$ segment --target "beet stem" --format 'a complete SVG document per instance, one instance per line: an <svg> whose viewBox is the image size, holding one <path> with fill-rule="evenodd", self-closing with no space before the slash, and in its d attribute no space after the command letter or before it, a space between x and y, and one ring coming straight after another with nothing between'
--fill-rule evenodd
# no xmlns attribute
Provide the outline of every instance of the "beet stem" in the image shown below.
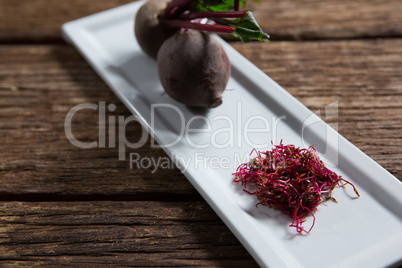
<svg viewBox="0 0 402 268"><path fill-rule="evenodd" d="M226 12L197 12L185 14L181 15L179 18L183 20L191 20L199 18L239 18L248 16L248 13L245 11L230 11Z"/></svg>
<svg viewBox="0 0 402 268"><path fill-rule="evenodd" d="M165 10L165 15L164 15L166 19L170 19L182 12L183 12L186 7L191 3L195 1L196 0L171 0L173 1L169 2Z"/></svg>
<svg viewBox="0 0 402 268"><path fill-rule="evenodd" d="M170 20L169 22L168 20L168 25L173 28L184 28L210 32L223 33L231 33L235 31L235 27L230 26L216 25L197 23L188 21L176 20Z"/></svg>
<svg viewBox="0 0 402 268"><path fill-rule="evenodd" d="M237 11L239 10L239 0L234 0L234 10Z"/></svg>

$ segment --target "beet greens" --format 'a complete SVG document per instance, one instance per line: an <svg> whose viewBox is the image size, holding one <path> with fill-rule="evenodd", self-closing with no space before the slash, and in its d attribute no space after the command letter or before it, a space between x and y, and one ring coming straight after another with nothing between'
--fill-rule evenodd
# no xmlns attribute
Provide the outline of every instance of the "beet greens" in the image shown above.
<svg viewBox="0 0 402 268"><path fill-rule="evenodd" d="M193 29L204 31L215 32L230 33L244 42L248 42L252 39L262 41L268 41L270 36L261 29L250 10L244 11L239 11L239 5L245 6L246 1L220 0L172 0L167 6L165 11L164 18L168 20L167 24L171 27ZM208 21L195 21L193 20L204 18L208 19ZM226 20L234 18L236 20Z"/></svg>

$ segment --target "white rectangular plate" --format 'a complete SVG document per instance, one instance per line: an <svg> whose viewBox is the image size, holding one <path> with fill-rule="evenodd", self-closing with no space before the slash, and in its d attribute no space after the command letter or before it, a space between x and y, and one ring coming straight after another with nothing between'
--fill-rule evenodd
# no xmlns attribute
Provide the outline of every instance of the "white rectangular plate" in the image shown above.
<svg viewBox="0 0 402 268"><path fill-rule="evenodd" d="M163 148L185 175L261 266L279 267L380 267L394 264L402 259L402 183L340 135L225 42L220 40L231 61L232 74L221 106L210 110L190 109L165 95L158 79L156 62L143 54L133 35L134 16L142 2L135 2L64 24L63 31L65 38L77 48L101 77L155 139L161 145L175 144ZM284 143L305 147L314 144L323 160L338 173L355 184L362 196L356 200L354 194L350 188L335 188L333 195L339 203L327 202L316 210L316 224L309 235L299 235L289 226L291 219L277 211L264 207L255 208L256 199L242 191L240 186L233 183L233 172L254 147L266 149L272 147L271 142L278 144L282 138ZM204 129L204 131L187 132L186 124L192 129ZM310 216L304 226L308 228L313 221Z"/></svg>

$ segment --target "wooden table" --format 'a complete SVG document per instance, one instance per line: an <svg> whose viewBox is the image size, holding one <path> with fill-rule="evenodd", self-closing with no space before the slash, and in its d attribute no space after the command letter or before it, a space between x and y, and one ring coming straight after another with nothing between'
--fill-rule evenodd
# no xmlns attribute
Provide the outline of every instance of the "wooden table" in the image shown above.
<svg viewBox="0 0 402 268"><path fill-rule="evenodd" d="M130 169L128 161L118 161L118 148L79 149L69 142L64 131L64 122L67 112L77 104L103 102L117 105L115 115L127 117L129 112L74 48L64 43L61 37L60 26L65 22L125 3L130 0L0 0L0 201L0 266L5 267L72 265L70 266L188 266L256 266L254 260L176 167L152 173L152 169ZM249 59L313 111L324 111L326 105L338 101L338 117L322 118L336 127L340 133L398 178L402 178L402 2L398 0L292 0L263 0L255 14L264 29L272 35L272 42L268 44L258 43L244 44L232 42L233 47ZM98 140L98 116L95 111L85 110L74 116L73 129L77 138L86 141ZM165 157L163 150L151 148L149 143L133 151L144 157ZM140 124L129 124L127 132L128 138L133 141L138 140L142 132Z"/></svg>

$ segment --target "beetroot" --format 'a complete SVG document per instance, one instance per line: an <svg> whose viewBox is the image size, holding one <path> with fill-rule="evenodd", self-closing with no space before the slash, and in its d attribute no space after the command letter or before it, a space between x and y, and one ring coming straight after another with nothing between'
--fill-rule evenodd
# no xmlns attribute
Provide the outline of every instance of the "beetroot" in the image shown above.
<svg viewBox="0 0 402 268"><path fill-rule="evenodd" d="M268 41L269 36L259 27L251 11L239 11L239 4L244 5L245 0L197 0L148 0L138 11L135 21L135 35L140 46L145 53L158 61L158 71L160 80L168 95L180 102L192 107L216 107L222 103L222 93L225 89L230 75L230 65L227 55L217 40L206 32L230 33L244 42L248 42L252 39L263 41Z"/></svg>
<svg viewBox="0 0 402 268"><path fill-rule="evenodd" d="M210 108L215 107L221 104L222 100L221 96L227 84L230 74L230 64L227 56L224 50L217 40L208 33L192 30L188 30L182 33L177 33L165 41L158 54L158 71L160 80L165 90L172 98L189 106L198 107L206 107Z"/></svg>
<svg viewBox="0 0 402 268"><path fill-rule="evenodd" d="M177 29L169 27L167 24L166 19L164 19L164 14L167 4L171 0L149 0L140 8L135 19L135 35L138 42L141 48L146 54L155 59L156 59L158 51L161 46L165 40L171 36Z"/></svg>

